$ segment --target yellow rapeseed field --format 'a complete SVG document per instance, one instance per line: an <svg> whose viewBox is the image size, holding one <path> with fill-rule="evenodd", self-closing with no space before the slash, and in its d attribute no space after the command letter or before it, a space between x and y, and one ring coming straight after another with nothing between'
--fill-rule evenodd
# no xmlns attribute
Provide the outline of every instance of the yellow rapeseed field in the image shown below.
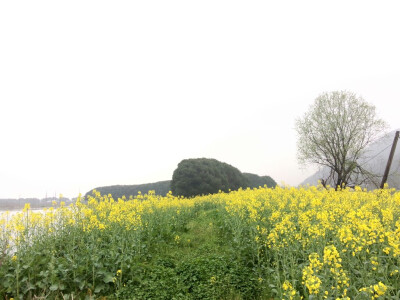
<svg viewBox="0 0 400 300"><path fill-rule="evenodd" d="M248 256L252 263L260 298L293 299L399 299L400 293L400 193L388 188L381 190L367 191L360 188L339 190L310 187L303 188L279 187L272 189L264 187L190 198L175 197L171 193L164 197L157 196L153 193L115 200L109 195L101 195L96 192L87 199L79 199L75 204L48 209L43 213L35 213L27 207L11 219L5 213L0 219L0 244L4 249L3 266L14 266L16 274L20 257L28 255L26 249L50 236L68 232L70 240L80 235L92 235L99 245L105 238L105 233L110 232L110 236L122 236L134 243L138 253L144 249L143 243L157 228L158 239L170 237L171 243L178 247L184 247L179 228L186 225L197 211L213 208L223 219L221 229L239 255ZM126 265L116 265L109 283L118 288L122 288L129 269ZM16 296L21 283L15 285L11 279L9 285L0 288L2 295ZM210 282L216 283L217 276L210 276ZM63 290L60 283L57 287L53 284L54 290ZM113 238L109 238L108 243L118 243Z"/></svg>

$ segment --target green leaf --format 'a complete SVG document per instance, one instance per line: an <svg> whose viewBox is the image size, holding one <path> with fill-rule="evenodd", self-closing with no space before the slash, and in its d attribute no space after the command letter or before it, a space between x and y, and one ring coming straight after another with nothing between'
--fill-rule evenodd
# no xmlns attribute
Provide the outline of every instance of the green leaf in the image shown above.
<svg viewBox="0 0 400 300"><path fill-rule="evenodd" d="M50 290L53 291L59 290L57 289L59 288L58 284L54 284L50 286Z"/></svg>
<svg viewBox="0 0 400 300"><path fill-rule="evenodd" d="M97 293L101 292L104 288L105 286L102 284L98 284L100 285L97 285L94 291L96 293Z"/></svg>
<svg viewBox="0 0 400 300"><path fill-rule="evenodd" d="M114 276L110 273L108 273L104 275L103 281L104 283L108 283L113 282L113 280Z"/></svg>
<svg viewBox="0 0 400 300"><path fill-rule="evenodd" d="M25 293L29 292L29 290L34 290L35 288L35 286L29 282L28 281L26 289L24 290L24 294Z"/></svg>

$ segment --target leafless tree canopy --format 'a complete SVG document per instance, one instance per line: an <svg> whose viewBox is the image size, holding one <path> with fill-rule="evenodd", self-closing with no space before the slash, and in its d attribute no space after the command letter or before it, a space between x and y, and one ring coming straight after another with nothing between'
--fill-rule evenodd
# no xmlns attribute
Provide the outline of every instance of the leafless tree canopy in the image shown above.
<svg viewBox="0 0 400 300"><path fill-rule="evenodd" d="M345 91L336 91L321 94L303 117L296 121L296 130L298 134L298 158L300 163L304 165L309 164L315 164L328 167L331 171L328 178L324 178L324 182L333 182L337 188L350 184L360 184L365 180L374 176L361 167L356 161L363 155L364 149L378 138L386 128L386 123L382 120L377 118L375 107L369 104L362 98L357 96L353 93Z"/></svg>

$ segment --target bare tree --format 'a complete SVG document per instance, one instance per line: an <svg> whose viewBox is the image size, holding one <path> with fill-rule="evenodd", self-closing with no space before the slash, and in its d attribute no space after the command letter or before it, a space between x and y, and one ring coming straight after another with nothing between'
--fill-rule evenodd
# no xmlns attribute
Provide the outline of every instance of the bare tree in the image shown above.
<svg viewBox="0 0 400 300"><path fill-rule="evenodd" d="M296 130L298 134L298 158L300 163L304 165L311 164L328 167L330 171L328 176L322 180L325 185L330 182L337 188L347 186L350 184L360 184L367 179L375 176L366 170L357 162L364 153L365 148L377 139L386 128L386 123L382 120L377 118L375 107L365 101L362 97L358 97L353 93L346 91L335 91L328 93L324 93L317 97L314 103L303 117L296 120Z"/></svg>

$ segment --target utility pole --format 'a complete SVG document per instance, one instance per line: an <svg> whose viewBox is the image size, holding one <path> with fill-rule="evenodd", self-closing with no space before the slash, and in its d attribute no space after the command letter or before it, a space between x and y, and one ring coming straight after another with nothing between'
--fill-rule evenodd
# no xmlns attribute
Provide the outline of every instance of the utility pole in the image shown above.
<svg viewBox="0 0 400 300"><path fill-rule="evenodd" d="M399 131L396 131L395 136L390 153L389 157L384 174L382 180L380 188L382 189L387 180L391 165L395 151L397 143L397 141L399 138Z"/></svg>

